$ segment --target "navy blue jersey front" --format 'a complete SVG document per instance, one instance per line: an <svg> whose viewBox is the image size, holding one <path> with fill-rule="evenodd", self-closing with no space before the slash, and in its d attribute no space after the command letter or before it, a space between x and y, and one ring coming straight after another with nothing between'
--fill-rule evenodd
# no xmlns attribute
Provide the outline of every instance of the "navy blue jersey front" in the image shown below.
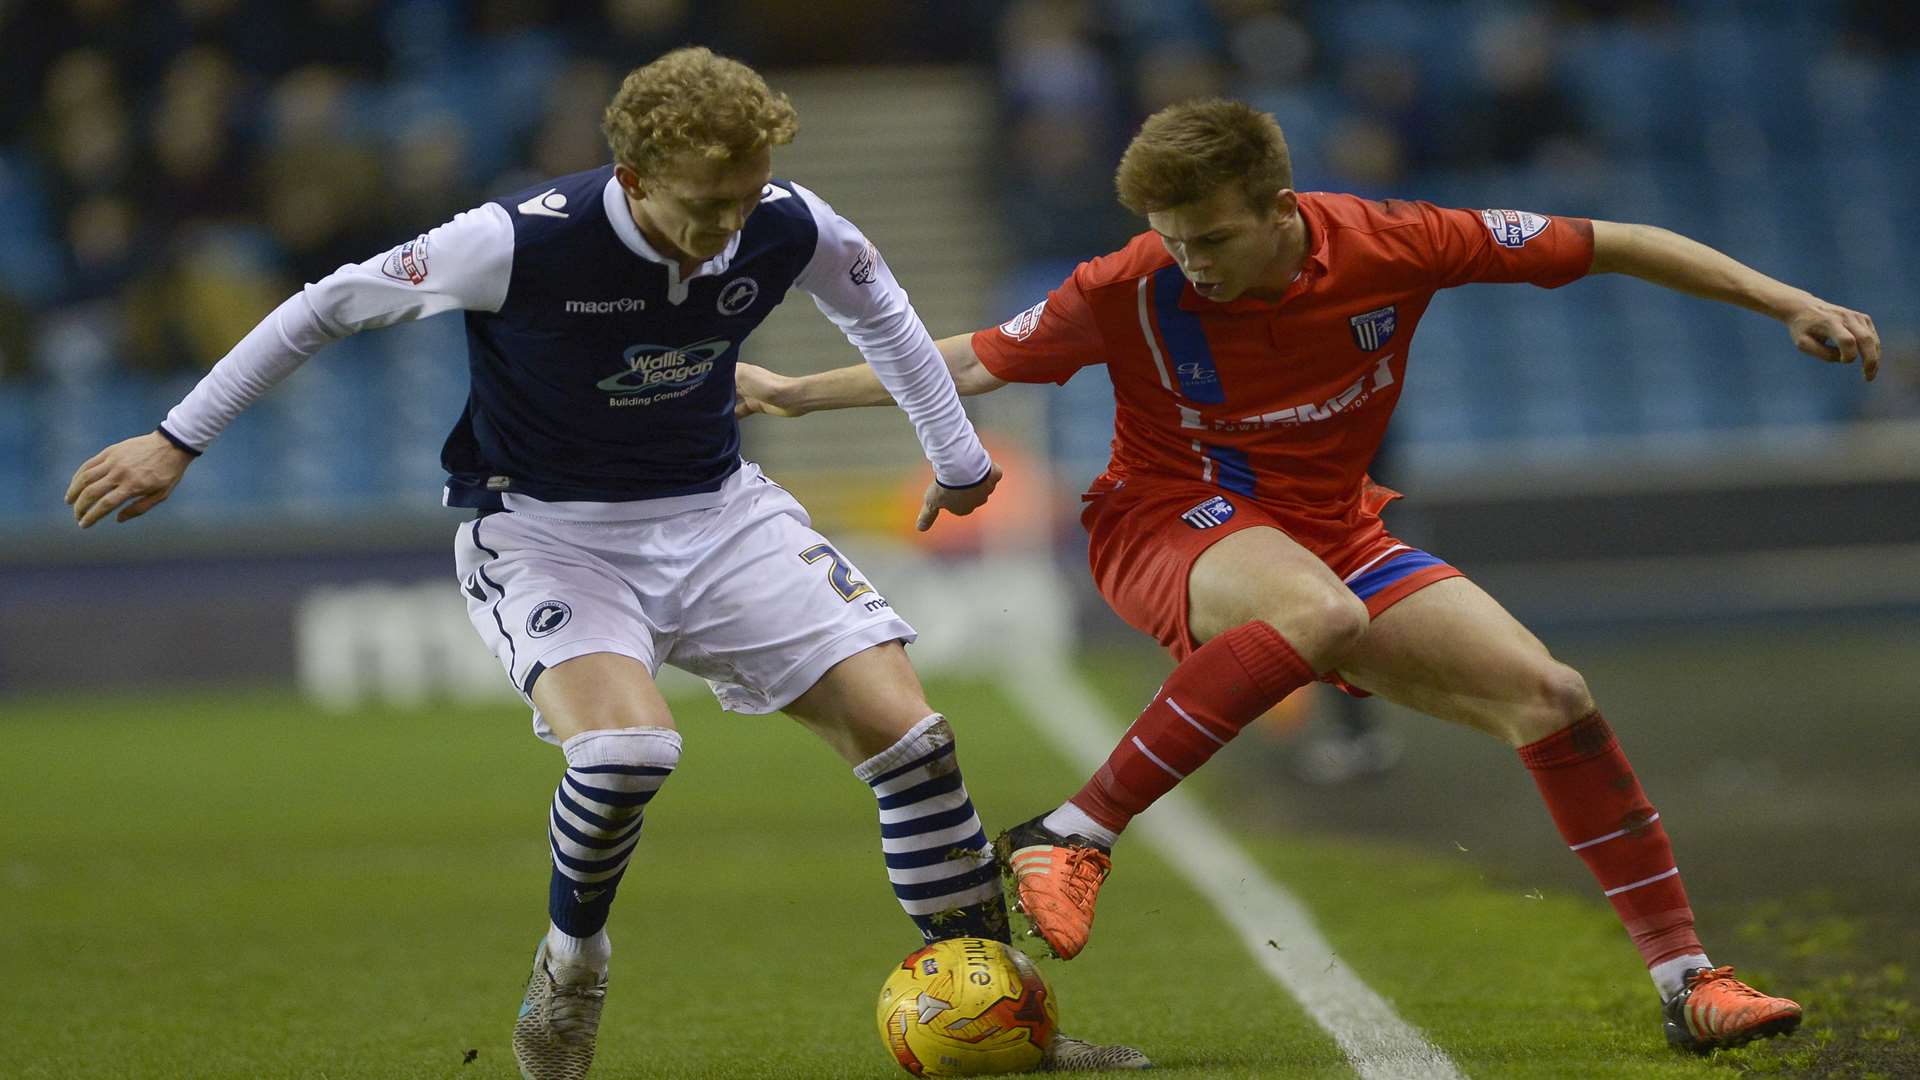
<svg viewBox="0 0 1920 1080"><path fill-rule="evenodd" d="M489 202L367 261L342 267L285 302L230 352L169 415L163 429L189 449L202 449L243 408L326 343L354 332L453 310L464 311L470 381L469 398L443 448L447 505L485 509L544 508L598 517L595 506L713 493L740 465L733 376L741 344L794 286L804 290L857 347L911 418L939 480L954 487L976 483L991 464L966 418L941 357L879 253L854 226L797 183L773 180L724 251L689 271L647 241L610 166L548 181Z"/></svg>
<svg viewBox="0 0 1920 1080"><path fill-rule="evenodd" d="M676 263L645 258L631 250L612 227L603 193L612 175L612 166L559 179L496 201L514 225L511 277L500 309L465 313L472 385L469 403L442 451L452 505L497 506L499 491L513 491L544 500L616 501L710 492L738 465L739 432L734 416L733 370L741 342L767 317L813 258L819 229L805 206L784 183L772 184L724 254L725 270L680 281Z"/></svg>

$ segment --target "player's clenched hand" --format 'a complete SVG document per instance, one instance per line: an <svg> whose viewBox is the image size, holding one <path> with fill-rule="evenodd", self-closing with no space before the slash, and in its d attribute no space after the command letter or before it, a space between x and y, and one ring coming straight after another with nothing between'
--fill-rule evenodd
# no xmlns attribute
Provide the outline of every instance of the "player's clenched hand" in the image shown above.
<svg viewBox="0 0 1920 1080"><path fill-rule="evenodd" d="M1802 351L1828 362L1851 363L1857 358L1861 361L1864 378L1868 381L1875 379L1881 356L1881 343L1877 329L1869 315L1811 297L1809 302L1786 320L1796 346Z"/></svg>
<svg viewBox="0 0 1920 1080"><path fill-rule="evenodd" d="M113 444L87 460L74 474L64 499L72 506L79 526L86 529L118 508L117 520L123 522L143 514L165 499L177 484L193 458L155 431Z"/></svg>
<svg viewBox="0 0 1920 1080"><path fill-rule="evenodd" d="M790 391L797 380L749 363L737 363L736 368L736 391L735 414L737 418L743 418L759 413L783 417L798 417L805 411L792 402Z"/></svg>
<svg viewBox="0 0 1920 1080"><path fill-rule="evenodd" d="M916 531L925 532L931 528L939 513L944 510L957 516L965 516L986 503L1004 474L999 465L993 464L984 478L979 482L964 488L945 487L936 481L930 484L926 492L921 511L916 523Z"/></svg>

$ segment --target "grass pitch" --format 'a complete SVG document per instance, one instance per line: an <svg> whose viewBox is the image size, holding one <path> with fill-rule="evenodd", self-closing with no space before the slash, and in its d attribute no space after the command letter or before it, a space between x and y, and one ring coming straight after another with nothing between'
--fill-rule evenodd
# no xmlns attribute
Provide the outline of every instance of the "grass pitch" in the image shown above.
<svg viewBox="0 0 1920 1080"><path fill-rule="evenodd" d="M512 1077L508 1030L545 912L544 813L561 763L513 706L324 714L275 692L0 702L0 797L8 824L0 855L0 1015L7 1019L0 1074L11 1077ZM874 1032L873 999L888 968L918 940L884 883L871 796L835 756L785 719L722 716L710 701L675 702L687 743L683 764L654 808L613 917L615 961L596 1077L897 1077ZM1661 1041L1651 993L1611 915L1597 900L1564 890L1534 899L1472 865L1376 840L1279 837L1232 814L1252 852L1314 908L1338 955L1474 1077L1694 1077L1801 1068L1770 1045L1699 1061L1672 1055ZM1143 1046L1171 1077L1352 1077L1344 1058L1185 884L1143 847L1125 850L1103 903L1096 947L1070 964L1046 963L1069 1032ZM931 681L929 694L958 724L968 783L992 831L1070 792L1081 778L1028 735L1027 722L989 682ZM1198 785L1221 808L1233 775ZM1123 701L1128 675L1101 677Z"/></svg>

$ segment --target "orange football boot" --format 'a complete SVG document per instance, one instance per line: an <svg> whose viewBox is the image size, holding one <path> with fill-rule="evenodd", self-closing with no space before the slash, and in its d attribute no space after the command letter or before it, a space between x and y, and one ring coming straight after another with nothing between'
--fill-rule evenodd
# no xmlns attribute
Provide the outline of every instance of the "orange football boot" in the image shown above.
<svg viewBox="0 0 1920 1080"><path fill-rule="evenodd" d="M1717 1048L1737 1047L1755 1039L1792 1033L1802 1022L1802 1007L1790 999L1768 996L1733 977L1732 966L1697 968L1685 972L1682 989L1665 1003L1665 1032L1670 1045L1702 1054Z"/></svg>
<svg viewBox="0 0 1920 1080"><path fill-rule="evenodd" d="M1084 948L1091 931L1099 889L1110 872L1112 863L1108 851L1082 835L1062 836L1046 829L1040 816L1002 833L994 842L1003 873L1016 891L1016 910L1024 915L1057 958L1070 960Z"/></svg>

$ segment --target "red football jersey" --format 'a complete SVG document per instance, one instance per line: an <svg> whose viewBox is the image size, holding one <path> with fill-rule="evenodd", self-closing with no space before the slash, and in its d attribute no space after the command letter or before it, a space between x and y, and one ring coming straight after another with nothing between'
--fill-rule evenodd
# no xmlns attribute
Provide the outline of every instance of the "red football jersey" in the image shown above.
<svg viewBox="0 0 1920 1080"><path fill-rule="evenodd" d="M1002 325L974 333L972 347L990 373L1007 382L1066 382L1082 365L1107 364L1116 397L1115 434L1109 468L1091 490L1098 494L1127 479L1154 476L1204 480L1290 515L1321 521L1345 521L1360 503L1366 474L1399 396L1413 332L1437 289L1474 282L1526 282L1553 288L1585 275L1594 255L1591 221L1506 210L1460 210L1401 200L1373 201L1345 194L1306 193L1298 201L1307 226L1309 251L1301 272L1277 302L1244 297L1222 304L1199 297L1154 232L1142 233L1119 251L1082 263L1044 301Z"/></svg>

